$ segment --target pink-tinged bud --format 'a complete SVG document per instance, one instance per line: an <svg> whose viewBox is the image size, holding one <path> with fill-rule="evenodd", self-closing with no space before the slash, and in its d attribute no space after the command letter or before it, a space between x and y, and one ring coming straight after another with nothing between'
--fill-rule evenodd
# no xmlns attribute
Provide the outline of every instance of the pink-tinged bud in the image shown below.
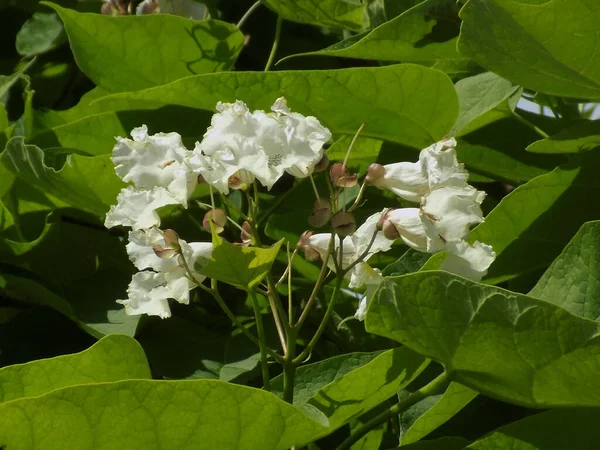
<svg viewBox="0 0 600 450"><path fill-rule="evenodd" d="M342 211L337 213L333 216L331 220L331 224L335 232L340 236L344 237L352 234L356 229L356 223L354 218L351 213L346 212Z"/></svg>
<svg viewBox="0 0 600 450"><path fill-rule="evenodd" d="M324 154L320 161L314 166L314 172L316 173L321 172L326 170L329 165L329 160L328 155Z"/></svg>
<svg viewBox="0 0 600 450"><path fill-rule="evenodd" d="M228 187L234 190L242 190L246 188L247 184L242 181L239 177L235 176L231 176L228 180Z"/></svg>
<svg viewBox="0 0 600 450"><path fill-rule="evenodd" d="M310 237L314 234L310 231L307 231L303 232L297 245L298 250L304 246L308 245L308 244Z"/></svg>
<svg viewBox="0 0 600 450"><path fill-rule="evenodd" d="M317 199L314 204L313 213L309 216L308 221L311 226L318 228L323 226L328 223L332 216L332 211L331 204L328 200L324 199Z"/></svg>
<svg viewBox="0 0 600 450"><path fill-rule="evenodd" d="M312 262L317 261L320 257L319 253L314 249L308 245L303 245L301 248L304 254L305 259L308 261Z"/></svg>
<svg viewBox="0 0 600 450"><path fill-rule="evenodd" d="M162 259L169 259L181 254L181 248L179 242L179 236L174 230L168 229L163 231L163 237L165 241L165 245L164 247L158 244L153 245L153 250L155 255Z"/></svg>
<svg viewBox="0 0 600 450"><path fill-rule="evenodd" d="M242 242L243 243L241 244L246 246L250 244L252 240L253 232L252 228L249 222L245 220L242 226L243 231L240 232L240 238Z"/></svg>
<svg viewBox="0 0 600 450"><path fill-rule="evenodd" d="M111 16L115 16L119 15L119 9L112 4L112 2L107 2L102 5L101 10L101 14Z"/></svg>
<svg viewBox="0 0 600 450"><path fill-rule="evenodd" d="M375 183L378 179L383 177L385 174L385 169L383 165L376 163L374 163L369 166L367 174L365 178L365 181L370 184L371 184Z"/></svg>
<svg viewBox="0 0 600 450"><path fill-rule="evenodd" d="M388 214L388 213L393 210L390 208L386 208L382 213L376 225L377 230L381 231L386 220L387 220Z"/></svg>
<svg viewBox="0 0 600 450"><path fill-rule="evenodd" d="M336 163L331 167L330 171L330 175L333 182L336 186L346 188L352 187L356 185L358 181L358 174L350 174L345 166L341 163Z"/></svg>
<svg viewBox="0 0 600 450"><path fill-rule="evenodd" d="M152 0L148 1L149 0L145 0L139 7L139 11L142 15L146 15L154 13L158 13L161 11L157 2Z"/></svg>
<svg viewBox="0 0 600 450"><path fill-rule="evenodd" d="M219 234L223 232L225 225L227 221L227 217L225 211L217 208L207 212L203 219L203 226L206 231L211 232L211 222L213 222L216 233Z"/></svg>
<svg viewBox="0 0 600 450"><path fill-rule="evenodd" d="M396 240L400 235L397 229L393 223L389 220L386 220L383 224L382 230L384 235L387 239L394 240Z"/></svg>

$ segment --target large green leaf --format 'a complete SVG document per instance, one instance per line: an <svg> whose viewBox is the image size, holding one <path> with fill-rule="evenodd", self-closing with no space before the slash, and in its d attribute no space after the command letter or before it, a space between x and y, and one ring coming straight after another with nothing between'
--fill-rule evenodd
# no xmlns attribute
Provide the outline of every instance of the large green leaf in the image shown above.
<svg viewBox="0 0 600 450"><path fill-rule="evenodd" d="M329 384L341 378L350 372L359 368L370 362L381 354L381 352L373 352L371 353L353 353L340 355L318 362L301 366L297 368L294 384L294 395L293 400L295 405L302 405L308 403L313 396L323 388ZM273 379L270 386L275 393L283 394L283 373Z"/></svg>
<svg viewBox="0 0 600 450"><path fill-rule="evenodd" d="M432 440L428 440L417 442L404 446L399 447L391 450L462 450L471 442L461 437L455 436L450 436Z"/></svg>
<svg viewBox="0 0 600 450"><path fill-rule="evenodd" d="M477 392L469 388L458 383L452 382L441 396L435 400L432 406L428 408L413 421L401 440L402 445L406 445L418 441L433 431L453 417L478 395ZM404 419L406 412L402 414Z"/></svg>
<svg viewBox="0 0 600 450"><path fill-rule="evenodd" d="M25 398L0 405L0 442L11 450L38 449L48 450L59 449L87 450L106 449L151 450L155 449L224 450L242 449L249 450L282 450L312 441L316 435L324 432L324 427L312 420L297 409L265 391L215 380L171 381L130 380L70 387L54 391L39 397Z"/></svg>
<svg viewBox="0 0 600 450"><path fill-rule="evenodd" d="M128 379L150 379L150 371L143 351L139 344L131 337L115 334L103 338L90 348L80 353L68 355L11 366L0 369L0 403L24 397L36 397L67 386L117 381Z"/></svg>
<svg viewBox="0 0 600 450"><path fill-rule="evenodd" d="M600 197L600 180L597 175L597 168L600 164L600 152L592 151L580 155L570 163L556 169L550 173L540 176L517 188L502 200L496 208L489 214L484 222L472 231L471 238L492 245L498 256L490 269L488 276L491 283L514 277L519 274L548 266L556 257L584 222L600 218L600 206L588 199Z"/></svg>
<svg viewBox="0 0 600 450"><path fill-rule="evenodd" d="M261 0L261 2L284 18L291 21L329 27L344 28L356 31L362 30L363 26L363 14L367 3L359 0Z"/></svg>
<svg viewBox="0 0 600 450"><path fill-rule="evenodd" d="M243 45L243 35L235 26L219 21L197 21L171 15L156 15L111 17L99 14L79 13L48 2L42 2L54 9L63 21L76 60L82 71L98 85L112 92L117 92L142 89L167 83L186 76L231 69Z"/></svg>
<svg viewBox="0 0 600 450"><path fill-rule="evenodd" d="M566 129L548 138L537 141L527 147L527 151L535 153L575 153L590 150L600 146L600 120L595 120L576 125Z"/></svg>
<svg viewBox="0 0 600 450"><path fill-rule="evenodd" d="M472 77L465 78L457 82L455 86L457 91L460 105L460 109L459 116L450 133L451 135L455 135L471 122L497 106L507 99L520 88L507 80L491 72L486 72Z"/></svg>
<svg viewBox="0 0 600 450"><path fill-rule="evenodd" d="M529 0L470 0L461 11L462 24L458 47L459 53L473 59L485 68L521 85L545 93L571 97L600 98L600 59L596 58L597 42L597 24L600 19L600 12L594 0L555 0L551 1Z"/></svg>
<svg viewBox="0 0 600 450"><path fill-rule="evenodd" d="M448 133L455 121L458 113L458 101L454 87L448 77L440 71L412 64L403 64L374 68L356 68L339 70L272 72L267 73L247 72L208 74L185 78L164 86L132 93L121 93L97 99L95 103L105 111L156 109L166 105L177 105L213 111L218 101L231 102L237 99L245 101L252 109L269 109L276 98L284 95L293 111L315 116L335 134L354 134L364 121L369 121L361 135L401 143L417 148L423 148L438 140Z"/></svg>
<svg viewBox="0 0 600 450"><path fill-rule="evenodd" d="M539 408L558 406L600 406L600 379L595 375L600 369L600 324L573 315L557 306L534 298L474 282L443 272L420 272L415 274L384 279L367 312L366 326L368 331L393 339L418 352L442 363L452 379L487 395L512 403Z"/></svg>
<svg viewBox="0 0 600 450"><path fill-rule="evenodd" d="M502 427L468 446L464 449L484 450L495 449L528 450L563 449L584 450L593 449L600 438L600 431L596 425L600 419L600 410L593 408L568 408L548 411L514 422Z"/></svg>
<svg viewBox="0 0 600 450"><path fill-rule="evenodd" d="M598 320L600 314L600 221L585 223L579 231L555 261L551 265L528 295L548 301L562 307L574 314L590 319Z"/></svg>
<svg viewBox="0 0 600 450"><path fill-rule="evenodd" d="M214 233L213 238L214 247L208 262L200 271L205 276L227 283L245 290L252 290L259 285L270 269L275 259L283 241L278 242L268 249L249 247L236 246L222 239Z"/></svg>
<svg viewBox="0 0 600 450"><path fill-rule="evenodd" d="M430 61L463 59L456 50L456 45L459 21L454 10L454 5L446 0L426 0L400 15L365 34L353 36L320 51L301 54L292 56L313 56L317 55L388 61ZM434 32L434 28L438 31L439 36Z"/></svg>
<svg viewBox="0 0 600 450"><path fill-rule="evenodd" d="M401 347L384 352L371 361L324 386L312 395L307 404L323 412L327 418L332 429L337 428L383 402L405 387L419 375L429 365L429 360L405 347Z"/></svg>
<svg viewBox="0 0 600 450"><path fill-rule="evenodd" d="M43 191L55 196L72 206L99 216L104 216L124 184L116 175L113 165L108 156L90 157L75 155L69 155L63 168L58 171L44 164L44 152L34 145L25 145L23 137L15 137L8 142L0 160L6 168L28 183Z"/></svg>

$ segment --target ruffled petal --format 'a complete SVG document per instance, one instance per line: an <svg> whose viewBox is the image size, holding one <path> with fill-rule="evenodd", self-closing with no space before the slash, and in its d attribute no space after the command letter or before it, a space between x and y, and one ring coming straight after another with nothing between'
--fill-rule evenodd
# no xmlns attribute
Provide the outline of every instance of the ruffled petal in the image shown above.
<svg viewBox="0 0 600 450"><path fill-rule="evenodd" d="M480 281L487 273L488 269L495 259L496 254L491 246L477 241L473 244L469 244L465 241L459 240L448 241L445 247L447 254L445 259L440 266L441 269L475 281Z"/></svg>
<svg viewBox="0 0 600 450"><path fill-rule="evenodd" d="M128 298L124 300L117 300L117 303L124 305L125 309L127 315L142 315L140 314L155 315L164 318L170 317L171 313L168 302L170 294L168 290L165 286L166 282L163 274L147 271L135 273L127 290Z"/></svg>

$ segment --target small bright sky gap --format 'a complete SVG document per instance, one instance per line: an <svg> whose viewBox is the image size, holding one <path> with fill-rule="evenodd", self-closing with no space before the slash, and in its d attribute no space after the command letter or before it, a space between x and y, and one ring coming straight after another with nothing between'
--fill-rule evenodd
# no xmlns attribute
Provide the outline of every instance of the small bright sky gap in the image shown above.
<svg viewBox="0 0 600 450"><path fill-rule="evenodd" d="M540 113L540 105L530 101L522 97L519 101L517 105L520 108L524 110L536 113ZM594 106L594 110L590 118L593 120L600 118L600 111L599 104L591 103L586 105ZM550 109L550 108L544 106L542 109L542 114L549 117L554 117L554 115Z"/></svg>

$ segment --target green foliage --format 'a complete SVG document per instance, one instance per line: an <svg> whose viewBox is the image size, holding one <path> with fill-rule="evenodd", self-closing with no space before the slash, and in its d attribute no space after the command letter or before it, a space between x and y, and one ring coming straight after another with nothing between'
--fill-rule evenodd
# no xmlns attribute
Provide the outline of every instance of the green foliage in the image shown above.
<svg viewBox="0 0 600 450"><path fill-rule="evenodd" d="M287 20L315 25L345 28L356 31L360 31L363 26L363 16L365 8L365 3L358 0L264 0L263 3Z"/></svg>
<svg viewBox="0 0 600 450"><path fill-rule="evenodd" d="M57 15L53 13L34 13L33 18L27 21L16 36L16 48L19 54L26 56L31 56L41 54L50 50L59 43L63 31L63 27Z"/></svg>
<svg viewBox="0 0 600 450"><path fill-rule="evenodd" d="M217 234L213 234L213 242L214 248L211 256L206 265L201 269L201 273L206 276L232 285L244 290L250 291L258 286L270 270L271 266L275 260L280 249L282 242L281 240L268 249L264 249L252 247L245 247L233 245L219 237Z"/></svg>
<svg viewBox="0 0 600 450"><path fill-rule="evenodd" d="M98 85L112 92L117 92L147 88L167 83L183 77L200 73L207 73L231 68L242 46L243 38L240 32L232 25L215 21L201 22L174 16L120 17L107 17L102 15L76 12L51 3L45 3L57 12L64 24L76 60L82 71ZM144 58L137 58L141 51ZM132 64L135 59L138 63Z"/></svg>
<svg viewBox="0 0 600 450"><path fill-rule="evenodd" d="M140 379L150 378L150 373L143 350L137 342L131 338L123 335L114 334L101 339L98 343L81 353L31 362L24 364L11 366L0 369L0 403L22 398L41 396L57 389L75 385L103 383L135 378Z"/></svg>
<svg viewBox="0 0 600 450"><path fill-rule="evenodd" d="M394 339L412 349L442 363L453 379L478 391L510 402L538 408L557 406L598 406L600 402L600 386L593 375L597 369L594 362L600 350L600 344L597 338L598 323L574 316L561 308L541 300L473 282L442 272L421 272L400 277L387 278L382 284L368 312L366 326L369 331Z"/></svg>
<svg viewBox="0 0 600 450"><path fill-rule="evenodd" d="M514 2L510 0L469 0L461 12L462 23L458 49L462 55L472 58L483 67L523 86L545 93L569 97L600 98L600 65L595 57L596 37L593 24L600 18L599 12L592 5L589 0L523 1ZM570 39L577 32L576 44ZM574 45L564 45L565 41Z"/></svg>
<svg viewBox="0 0 600 450"><path fill-rule="evenodd" d="M215 380L181 381L130 380L117 382L75 386L53 391L43 396L24 398L0 405L0 441L10 448L21 449L34 448L31 440L34 436L44 443L45 449L63 449L67 441L72 449L121 448L136 449L161 448L195 449L234 448L283 450L312 440L315 435L324 431L323 427L292 406L285 403L268 392ZM57 416L65 420L56 420Z"/></svg>
<svg viewBox="0 0 600 450"><path fill-rule="evenodd" d="M551 302L574 314L590 319L597 320L600 316L600 287L598 281L598 265L600 261L600 221L585 223L540 279L529 295Z"/></svg>

